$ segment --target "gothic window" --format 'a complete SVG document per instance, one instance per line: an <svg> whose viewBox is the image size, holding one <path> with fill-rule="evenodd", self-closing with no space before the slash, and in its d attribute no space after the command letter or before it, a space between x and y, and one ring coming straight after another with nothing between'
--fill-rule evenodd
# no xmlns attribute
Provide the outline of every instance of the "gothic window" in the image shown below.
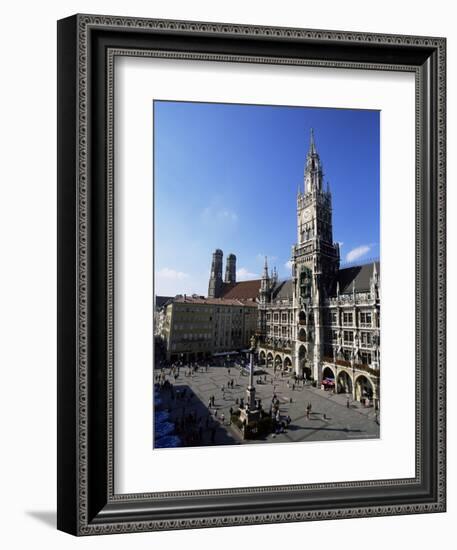
<svg viewBox="0 0 457 550"><path fill-rule="evenodd" d="M344 331L343 334L343 339L345 344L352 344L354 339L354 333L351 331Z"/></svg>
<svg viewBox="0 0 457 550"><path fill-rule="evenodd" d="M344 312L343 315L343 324L347 326L351 326L353 323L353 313L351 312Z"/></svg>
<svg viewBox="0 0 457 550"><path fill-rule="evenodd" d="M362 326L371 326L372 324L372 319L371 312L361 312L360 315L360 322Z"/></svg>
<svg viewBox="0 0 457 550"><path fill-rule="evenodd" d="M362 364L366 365L370 365L371 363L371 353L369 352L361 352L361 356Z"/></svg>
<svg viewBox="0 0 457 550"><path fill-rule="evenodd" d="M367 332L362 332L361 335L361 344L364 346L370 346L371 344L371 333Z"/></svg>

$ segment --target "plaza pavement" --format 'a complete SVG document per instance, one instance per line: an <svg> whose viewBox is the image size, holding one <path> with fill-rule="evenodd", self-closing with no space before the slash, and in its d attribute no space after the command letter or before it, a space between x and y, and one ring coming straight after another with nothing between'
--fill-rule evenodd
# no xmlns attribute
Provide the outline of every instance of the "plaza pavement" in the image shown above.
<svg viewBox="0 0 457 550"><path fill-rule="evenodd" d="M185 375L187 368L181 368L178 380L168 375L170 369L164 368L168 378L178 392L187 387L187 393L193 395L190 403L170 399L167 392L161 395L162 407L170 410L173 421L194 410L199 418L207 418L210 412L212 419L211 424L217 428L213 443L211 439L210 430L204 430L201 445L221 445L245 443L318 441L362 439L371 439L379 437L378 413L372 408L365 408L361 403L355 402L349 396L349 407L347 406L348 396L300 384L292 389L293 379L288 375L281 376L278 371L275 376L272 368L262 367L267 379L266 383L255 383L257 399L261 398L263 408L268 412L274 392L280 402L280 412L282 420L289 414L291 422L285 433L269 435L263 439L243 441L239 431L233 426L229 426L230 408L237 409L236 399L246 398L246 389L249 382L249 375L232 366L229 371L225 366L209 366L207 373L205 368L189 376ZM208 405L211 396L215 396L215 407L209 410ZM311 415L307 418L306 409L308 403L312 404ZM227 383L234 379L234 387L227 389ZM254 377L254 381L264 380L264 375ZM222 412L225 416L225 422L221 423ZM217 409L217 417L213 416Z"/></svg>

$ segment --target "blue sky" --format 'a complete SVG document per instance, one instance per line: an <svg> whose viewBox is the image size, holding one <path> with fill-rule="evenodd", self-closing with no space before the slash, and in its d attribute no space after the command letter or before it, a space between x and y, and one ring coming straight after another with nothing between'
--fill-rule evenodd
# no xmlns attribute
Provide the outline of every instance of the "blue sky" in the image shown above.
<svg viewBox="0 0 457 550"><path fill-rule="evenodd" d="M296 202L297 188L303 189L303 174L311 127L314 131L317 149L324 167L324 179L330 183L333 199L333 222L334 240L340 242L342 261L360 261L379 256L379 167L380 132L378 111L154 101L155 295L173 295L181 293L206 295L212 254L214 248L222 248L225 259L230 252L237 256L238 281L260 277L265 255L269 257L270 267L277 266L280 278L288 278L291 247L296 241Z"/></svg>

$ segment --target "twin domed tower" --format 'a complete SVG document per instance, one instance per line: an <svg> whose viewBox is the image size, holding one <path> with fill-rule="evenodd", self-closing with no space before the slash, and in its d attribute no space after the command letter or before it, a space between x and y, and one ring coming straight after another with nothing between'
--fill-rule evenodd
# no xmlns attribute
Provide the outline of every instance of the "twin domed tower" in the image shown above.
<svg viewBox="0 0 457 550"><path fill-rule="evenodd" d="M223 263L223 251L217 248L213 254L208 291L208 298L217 298L221 297L224 284L236 284L236 256L232 253L227 256L225 276L224 280L222 279Z"/></svg>

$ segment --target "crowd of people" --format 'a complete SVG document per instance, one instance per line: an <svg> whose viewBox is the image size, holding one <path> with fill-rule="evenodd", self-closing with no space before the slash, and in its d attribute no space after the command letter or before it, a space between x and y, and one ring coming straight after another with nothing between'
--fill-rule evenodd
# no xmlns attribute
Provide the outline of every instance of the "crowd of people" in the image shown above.
<svg viewBox="0 0 457 550"><path fill-rule="evenodd" d="M161 398L162 406L169 408L176 431L184 446L192 446L216 444L222 439L222 433L221 426L227 427L232 424L233 415L245 408L244 397L237 396L232 391L246 386L246 381L239 378L243 373L243 367L234 360L220 359L219 366L211 365L206 361L201 361L186 363L182 361L168 363L163 359L156 369L154 376L155 388ZM271 419L272 433L276 435L286 433L292 422L290 415L281 411L281 405L276 389L287 387L290 391L302 390L307 384L306 378L274 368L272 375L265 371L255 374L254 381L256 385L271 385L271 404L265 408L260 397L256 401L256 409L260 410L262 418L268 415ZM226 380L219 388L218 395L211 395L206 403L202 403L192 390L186 379L208 373L214 373L213 368L225 368ZM311 419L312 403L307 403L304 414L307 419ZM295 398L289 393L288 402L292 403ZM228 401L231 405L228 410Z"/></svg>

